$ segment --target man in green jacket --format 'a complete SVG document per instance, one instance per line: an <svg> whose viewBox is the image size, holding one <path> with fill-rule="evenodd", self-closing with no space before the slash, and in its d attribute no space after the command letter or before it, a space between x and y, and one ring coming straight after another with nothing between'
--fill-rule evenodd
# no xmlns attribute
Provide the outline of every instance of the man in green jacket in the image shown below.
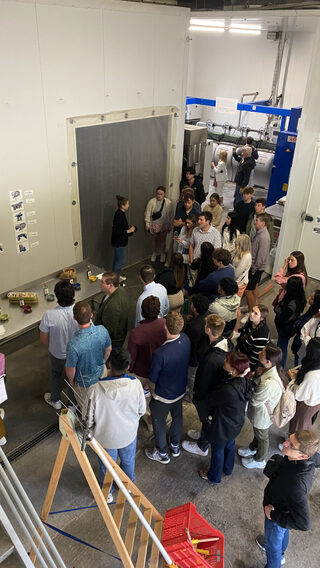
<svg viewBox="0 0 320 568"><path fill-rule="evenodd" d="M115 272L109 271L103 274L100 285L102 290L105 294L101 301L99 308L95 316L94 321L95 325L103 325L108 331L111 338L113 349L120 349L125 341L128 325L128 299L125 289L119 285L119 277Z"/></svg>
<svg viewBox="0 0 320 568"><path fill-rule="evenodd" d="M255 226L254 221L257 215L261 213L265 213L266 203L266 198L256 198L254 206L255 212L250 214L246 227L246 233L250 236L251 242L256 234L256 230ZM266 225L268 231L270 235L270 247L271 249L274 241L274 226L272 217L269 214L269 219Z"/></svg>

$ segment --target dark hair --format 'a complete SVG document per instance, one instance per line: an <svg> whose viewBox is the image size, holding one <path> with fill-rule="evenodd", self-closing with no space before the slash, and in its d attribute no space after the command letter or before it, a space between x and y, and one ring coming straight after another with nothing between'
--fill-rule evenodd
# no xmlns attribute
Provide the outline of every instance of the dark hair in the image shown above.
<svg viewBox="0 0 320 568"><path fill-rule="evenodd" d="M226 222L225 222L222 228L221 232L222 236L225 229L230 232L229 233L230 237L230 241L232 241L237 238L237 230L239 227L239 217L236 211L231 211L227 213L227 217L228 217L232 220L228 226Z"/></svg>
<svg viewBox="0 0 320 568"><path fill-rule="evenodd" d="M164 191L162 192L166 193L166 189L165 187L160 185L160 187L159 185L156 189L156 193L158 190Z"/></svg>
<svg viewBox="0 0 320 568"><path fill-rule="evenodd" d="M288 383L288 379L286 374L281 364L283 355L282 349L269 342L264 348L266 357L266 359L270 361L272 365L272 367L276 367L278 374L282 381L285 388ZM269 371L267 369L262 373Z"/></svg>
<svg viewBox="0 0 320 568"><path fill-rule="evenodd" d="M257 198L255 199L255 203L259 203L263 205L265 207L266 207L267 202L265 198L261 197L262 198Z"/></svg>
<svg viewBox="0 0 320 568"><path fill-rule="evenodd" d="M190 300L199 315L203 315L207 312L209 307L210 301L204 294L199 293L192 296Z"/></svg>
<svg viewBox="0 0 320 568"><path fill-rule="evenodd" d="M73 310L74 318L77 322L80 325L84 325L90 322L92 311L91 307L87 302L83 301L78 301L80 302L75 303Z"/></svg>
<svg viewBox="0 0 320 568"><path fill-rule="evenodd" d="M220 286L226 296L231 296L238 293L238 285L234 279L227 277L221 279L218 286Z"/></svg>
<svg viewBox="0 0 320 568"><path fill-rule="evenodd" d="M184 203L189 200L195 201L195 198L193 190L189 189L188 191L186 190L183 194L183 201Z"/></svg>
<svg viewBox="0 0 320 568"><path fill-rule="evenodd" d="M316 370L320 369L320 340L319 336L314 338L311 338L308 344L306 349L306 353L305 357L301 360L301 366L297 374L296 383L299 386L303 381L305 376L309 371Z"/></svg>
<svg viewBox="0 0 320 568"><path fill-rule="evenodd" d="M248 186L249 187L246 187L244 188L243 193L248 194L252 194L250 195L254 194L254 192L253 188Z"/></svg>
<svg viewBox="0 0 320 568"><path fill-rule="evenodd" d="M186 173L189 173L193 175L196 175L195 169L193 167L189 167L186 169Z"/></svg>
<svg viewBox="0 0 320 568"><path fill-rule="evenodd" d="M252 144L253 142L253 138L249 136L249 137L246 138L246 144Z"/></svg>
<svg viewBox="0 0 320 568"><path fill-rule="evenodd" d="M211 224L212 218L212 213L209 211L201 211L201 213L200 213L198 218L202 216L203 218L204 216L207 222L208 220Z"/></svg>
<svg viewBox="0 0 320 568"><path fill-rule="evenodd" d="M118 287L119 285L119 275L116 273L112 271L106 271L101 277L105 279L105 283L108 284L113 284L114 287Z"/></svg>
<svg viewBox="0 0 320 568"><path fill-rule="evenodd" d="M58 304L62 307L66 307L71 306L74 302L74 297L75 293L73 285L67 280L64 280L57 282L54 288L54 292L57 298Z"/></svg>
<svg viewBox="0 0 320 568"><path fill-rule="evenodd" d="M265 305L261 304L258 304L257 306L260 312L262 319L260 323L264 323L269 313L269 309Z"/></svg>
<svg viewBox="0 0 320 568"><path fill-rule="evenodd" d="M141 267L140 272L140 276L142 279L146 284L150 283L154 280L155 276L155 271L152 265L145 265Z"/></svg>
<svg viewBox="0 0 320 568"><path fill-rule="evenodd" d="M300 251L293 251L289 256L291 255L295 257L297 261L297 265L296 267L291 269L287 267L286 276L290 276L294 274L301 273L305 275L305 286L307 283L307 272L305 266L305 259L304 254Z"/></svg>
<svg viewBox="0 0 320 568"><path fill-rule="evenodd" d="M220 197L218 193L213 193L211 194L209 199L211 199L212 196L218 203L219 205L220 203Z"/></svg>
<svg viewBox="0 0 320 568"><path fill-rule="evenodd" d="M141 305L141 310L143 318L147 320L152 320L157 318L160 312L160 301L158 297L152 295L147 297L146 297L143 301Z"/></svg>
<svg viewBox="0 0 320 568"><path fill-rule="evenodd" d="M216 268L213 262L213 256L214 248L211 242L206 241L200 244L200 256L199 271L203 268L205 268L206 273L209 274L209 273L214 271Z"/></svg>
<svg viewBox="0 0 320 568"><path fill-rule="evenodd" d="M122 208L121 207L126 205L129 200L128 198L118 195L116 195L116 198L118 202L118 208Z"/></svg>
<svg viewBox="0 0 320 568"><path fill-rule="evenodd" d="M217 248L219 249L215 249L213 253L213 259L217 260L218 262L222 262L224 266L228 266L231 262L231 254L228 250L221 248Z"/></svg>
<svg viewBox="0 0 320 568"><path fill-rule="evenodd" d="M184 280L184 268L183 257L181 253L173 253L171 259L170 264L170 268L172 269L176 283L176 287L178 288L182 288Z"/></svg>
<svg viewBox="0 0 320 568"><path fill-rule="evenodd" d="M243 374L246 369L250 368L250 362L248 356L240 352L239 352L232 351L227 353L226 357L226 361L231 365L231 367L235 369L238 376ZM249 378L251 377L251 373L247 373L245 377Z"/></svg>
<svg viewBox="0 0 320 568"><path fill-rule="evenodd" d="M123 348L119 350L112 350L110 356L109 360L113 376L120 376L126 373L131 362L131 358L130 354L127 350Z"/></svg>
<svg viewBox="0 0 320 568"><path fill-rule="evenodd" d="M311 317L318 313L318 312L320 309L320 289L316 289L314 292L314 299L313 303L308 310L308 313Z"/></svg>
<svg viewBox="0 0 320 568"><path fill-rule="evenodd" d="M295 300L296 306L296 312L295 312L297 316L302 313L304 308L306 304L306 298L303 284L302 279L298 276L293 276L288 279L285 288L286 292L282 302L284 305L288 305L290 301Z"/></svg>

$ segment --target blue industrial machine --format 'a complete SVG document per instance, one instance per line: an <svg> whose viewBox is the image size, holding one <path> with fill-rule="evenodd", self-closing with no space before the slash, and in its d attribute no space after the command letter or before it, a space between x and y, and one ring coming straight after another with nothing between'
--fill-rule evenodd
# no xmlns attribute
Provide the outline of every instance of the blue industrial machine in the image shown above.
<svg viewBox="0 0 320 568"><path fill-rule="evenodd" d="M302 107L291 108L290 120L289 121L288 130L281 130L278 135L273 164L267 199L267 206L271 206L282 197L286 195L293 158L295 149L298 131L297 126L302 111Z"/></svg>

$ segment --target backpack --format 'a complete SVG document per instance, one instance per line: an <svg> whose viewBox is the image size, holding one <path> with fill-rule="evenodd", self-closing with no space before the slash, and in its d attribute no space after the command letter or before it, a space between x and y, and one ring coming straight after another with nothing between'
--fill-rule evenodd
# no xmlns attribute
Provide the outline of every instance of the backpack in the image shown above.
<svg viewBox="0 0 320 568"><path fill-rule="evenodd" d="M266 405L271 421L279 428L283 427L294 417L296 410L296 402L294 394L291 389L289 383L286 388L284 388L281 381L282 394L278 403L272 412L267 402ZM280 383L276 378L272 377L272 380L275 380L279 385Z"/></svg>

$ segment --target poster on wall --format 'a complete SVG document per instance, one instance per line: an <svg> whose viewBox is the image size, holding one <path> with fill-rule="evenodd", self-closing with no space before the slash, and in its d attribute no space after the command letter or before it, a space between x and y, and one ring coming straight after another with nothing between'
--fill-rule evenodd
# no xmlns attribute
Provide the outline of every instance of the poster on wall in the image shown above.
<svg viewBox="0 0 320 568"><path fill-rule="evenodd" d="M29 230L30 226L37 224L36 211L34 208L35 201L34 190L25 190L17 189L9 191L9 202L12 215L14 232L15 233L16 249L18 254L24 254L30 251L31 249L39 246L39 241L30 242L32 238L38 237L38 232Z"/></svg>
<svg viewBox="0 0 320 568"><path fill-rule="evenodd" d="M237 108L238 100L236 99L226 98L220 97L216 97L216 102L215 111L218 112L229 114L234 114L237 112Z"/></svg>

